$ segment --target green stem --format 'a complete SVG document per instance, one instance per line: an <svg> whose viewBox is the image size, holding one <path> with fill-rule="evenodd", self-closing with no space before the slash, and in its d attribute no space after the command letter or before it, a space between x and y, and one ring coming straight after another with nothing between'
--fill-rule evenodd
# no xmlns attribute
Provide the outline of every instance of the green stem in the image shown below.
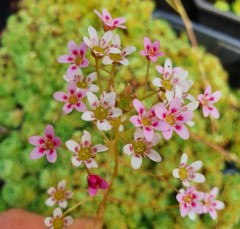
<svg viewBox="0 0 240 229"><path fill-rule="evenodd" d="M103 91L102 92L102 87L100 78L99 73L99 59L97 58L95 58L96 71L98 84L100 91L101 95Z"/></svg>
<svg viewBox="0 0 240 229"><path fill-rule="evenodd" d="M115 87L115 78L114 80L115 74L114 76L115 72L115 65L113 62L112 66L111 75L110 85L109 89L111 86L111 84L114 89Z"/></svg>
<svg viewBox="0 0 240 229"><path fill-rule="evenodd" d="M148 60L147 66L146 79L145 77L146 90L144 92L144 96L148 88L149 72L150 66L150 60Z"/></svg>
<svg viewBox="0 0 240 229"><path fill-rule="evenodd" d="M138 100L142 100L141 101L147 98L152 96L152 95L156 94L162 90L161 88L158 90L153 92L148 95L141 98Z"/></svg>

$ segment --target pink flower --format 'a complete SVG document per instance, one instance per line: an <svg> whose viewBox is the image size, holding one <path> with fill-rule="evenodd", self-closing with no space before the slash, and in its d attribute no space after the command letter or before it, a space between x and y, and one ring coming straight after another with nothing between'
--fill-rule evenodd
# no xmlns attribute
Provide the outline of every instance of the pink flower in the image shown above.
<svg viewBox="0 0 240 229"><path fill-rule="evenodd" d="M79 68L84 68L88 66L89 62L85 57L85 55L87 51L87 45L83 42L81 43L79 47L78 47L74 41L69 41L68 44L68 48L69 54L62 55L58 57L58 62L63 63L68 63L72 64L68 67L67 74L69 77L73 77Z"/></svg>
<svg viewBox="0 0 240 229"><path fill-rule="evenodd" d="M87 97L90 104L92 108L92 110L84 112L82 115L82 119L86 121L92 121L96 120L98 129L101 130L107 131L111 129L113 127L110 123L111 120L118 117L122 114L122 110L118 108L115 107L116 98L116 94L115 92L105 93L104 94L99 100L96 95L91 92L87 92Z"/></svg>
<svg viewBox="0 0 240 229"><path fill-rule="evenodd" d="M110 46L108 53L103 58L102 63L106 65L112 64L113 63L117 64L118 63L122 64L126 66L129 64L129 60L125 57L135 51L137 49L133 46L129 46L123 49L121 49L121 43L119 35L114 35L112 43L113 43L111 48Z"/></svg>
<svg viewBox="0 0 240 229"><path fill-rule="evenodd" d="M179 190L179 194L177 194L176 198L177 200L180 204L180 213L182 217L185 217L187 214L191 220L194 220L196 216L196 214L202 214L203 212L203 206L201 202L199 201L203 200L204 196L204 194L205 193L196 191L194 186L190 186L186 191L183 189Z"/></svg>
<svg viewBox="0 0 240 229"><path fill-rule="evenodd" d="M204 204L203 209L203 213L209 213L212 219L216 220L217 218L217 214L216 210L222 210L225 206L223 202L215 199L218 194L218 190L219 191L217 187L216 187L212 189L210 193L205 193Z"/></svg>
<svg viewBox="0 0 240 229"><path fill-rule="evenodd" d="M95 10L94 11L100 19L101 19L104 31L113 30L118 27L124 29L126 29L126 26L122 25L122 24L126 22L126 19L124 18L119 17L119 18L112 19L111 15L110 14L106 9L102 9L102 14L99 13L99 11Z"/></svg>
<svg viewBox="0 0 240 229"><path fill-rule="evenodd" d="M211 86L209 85L206 89L204 93L205 94L202 94L198 95L198 100L199 100L201 104L203 109L203 113L204 117L206 117L210 114L211 115L215 118L218 119L220 115L219 116L219 111L217 109L213 104L217 102L220 98L221 97L221 93L220 91L216 91L213 93L211 93Z"/></svg>
<svg viewBox="0 0 240 229"><path fill-rule="evenodd" d="M189 122L193 117L193 112L191 111L182 111L181 105L181 99L177 97L171 101L168 110L165 105L161 104L160 105L156 107L155 112L157 117L164 122L167 126L167 130L163 130L162 133L165 139L169 140L172 136L174 130L180 137L184 139L188 139L189 137L189 132L187 128L185 127L184 123Z"/></svg>
<svg viewBox="0 0 240 229"><path fill-rule="evenodd" d="M160 155L154 150L151 148L155 145L160 141L160 135L155 133L151 141L150 142L146 141L146 140L141 129L137 128L134 134L134 141L130 144L125 145L123 148L123 152L128 155L132 155L131 164L134 169L139 169L142 163L142 159L143 157L147 157L152 160L156 162L160 162L162 160Z"/></svg>
<svg viewBox="0 0 240 229"><path fill-rule="evenodd" d="M130 121L134 126L143 128L143 133L146 139L146 140L150 142L153 139L154 135L154 129L161 130L161 131L166 130L168 129L168 125L165 124L165 122L158 120L157 120L154 109L150 109L148 112L145 107L138 99L134 99L133 101L133 105L136 110L138 113L138 115L135 115L130 118Z"/></svg>
<svg viewBox="0 0 240 229"><path fill-rule="evenodd" d="M53 217L46 217L44 221L44 224L50 229L66 229L69 225L73 224L73 220L71 216L67 216L65 217L63 216L61 208L56 208L53 212Z"/></svg>
<svg viewBox="0 0 240 229"><path fill-rule="evenodd" d="M187 165L188 157L186 153L184 153L181 158L181 161L180 168L176 169L174 169L172 173L175 178L178 178L182 180L184 186L188 186L189 188L191 181L199 183L201 183L205 182L205 178L204 175L195 172L198 170L202 167L202 161L196 161L189 165Z"/></svg>
<svg viewBox="0 0 240 229"><path fill-rule="evenodd" d="M90 196L95 196L97 194L98 188L104 190L106 190L108 188L108 184L107 181L98 176L94 174L90 174L87 179L88 185L88 191Z"/></svg>
<svg viewBox="0 0 240 229"><path fill-rule="evenodd" d="M78 112L83 112L87 110L87 108L84 102L80 101L86 96L86 90L78 89L74 81L70 81L68 84L68 91L67 93L63 92L55 92L53 96L55 99L56 100L65 103L65 104L63 107L63 112L66 114L71 113L74 107Z"/></svg>
<svg viewBox="0 0 240 229"><path fill-rule="evenodd" d="M64 208L68 207L67 206L67 201L65 200L72 198L73 194L73 192L69 190L67 191L65 190L66 186L66 184L65 180L63 180L58 183L57 188L53 187L51 187L48 189L48 193L50 196L45 202L47 206L52 206L58 203L59 207Z"/></svg>
<svg viewBox="0 0 240 229"><path fill-rule="evenodd" d="M76 76L75 74L74 77L70 77L66 75L65 74L64 78L67 82L74 81L78 89L82 89L87 91L98 92L99 89L97 85L93 84L93 82L97 77L96 72L94 72L90 74L86 77L84 77L82 72L79 68L79 70Z"/></svg>
<svg viewBox="0 0 240 229"><path fill-rule="evenodd" d="M93 146L91 142L91 136L89 132L84 130L84 133L81 139L81 143L80 143L75 142L77 141L71 140L66 141L66 145L69 150L75 153L71 160L73 165L76 166L80 166L83 162L89 168L97 168L98 166L95 160L94 159L97 153L100 152L107 151L108 149L109 148L101 144L96 144L98 145Z"/></svg>
<svg viewBox="0 0 240 229"><path fill-rule="evenodd" d="M83 39L86 44L91 50L92 55L97 58L102 58L109 50L110 45L109 44L112 39L112 31L108 31L104 33L103 37L100 40L98 37L97 31L91 26L89 26L88 29L89 34L90 38L84 36Z"/></svg>
<svg viewBox="0 0 240 229"><path fill-rule="evenodd" d="M140 54L144 56L146 56L147 59L153 62L156 62L158 57L161 56L165 55L164 54L163 52L159 52L160 46L160 42L158 40L156 41L152 44L150 39L148 37L144 37L144 46L145 50L140 51Z"/></svg>
<svg viewBox="0 0 240 229"><path fill-rule="evenodd" d="M31 151L30 156L30 158L34 160L43 157L45 154L47 159L47 160L52 163L53 163L56 161L57 157L56 149L61 145L61 141L59 137L55 137L54 132L53 126L51 125L47 125L45 129L45 132L43 137L41 136L32 136L28 139L30 144L37 146Z"/></svg>

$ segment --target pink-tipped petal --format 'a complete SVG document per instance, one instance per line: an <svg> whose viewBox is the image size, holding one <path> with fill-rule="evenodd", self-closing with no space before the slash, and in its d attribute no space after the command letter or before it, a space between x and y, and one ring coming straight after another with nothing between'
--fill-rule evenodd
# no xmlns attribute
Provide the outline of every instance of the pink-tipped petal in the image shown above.
<svg viewBox="0 0 240 229"><path fill-rule="evenodd" d="M96 196L97 192L97 188L93 188L89 187L88 190L89 196L93 196L91 197Z"/></svg>
<svg viewBox="0 0 240 229"><path fill-rule="evenodd" d="M54 150L50 150L47 152L46 153L47 160L51 163L55 163L57 159L57 155L56 150L52 149Z"/></svg>
<svg viewBox="0 0 240 229"><path fill-rule="evenodd" d="M142 126L141 122L139 118L140 117L136 115L131 117L130 116L130 121L133 125L137 127L141 127Z"/></svg>
<svg viewBox="0 0 240 229"><path fill-rule="evenodd" d="M75 73L76 75L77 70L77 66L74 64L72 64L68 67L67 72L67 76L71 78L74 77Z"/></svg>
<svg viewBox="0 0 240 229"><path fill-rule="evenodd" d="M134 140L142 139L144 137L142 129L138 128L137 127L134 133Z"/></svg>
<svg viewBox="0 0 240 229"><path fill-rule="evenodd" d="M53 96L55 100L62 102L67 102L68 101L68 97L67 93L63 92L55 92Z"/></svg>
<svg viewBox="0 0 240 229"><path fill-rule="evenodd" d="M188 213L188 209L185 204L181 204L180 207L180 211L181 217L185 217Z"/></svg>
<svg viewBox="0 0 240 229"><path fill-rule="evenodd" d="M148 127L143 127L143 133L147 141L150 142L152 141L154 134L154 130Z"/></svg>
<svg viewBox="0 0 240 229"><path fill-rule="evenodd" d="M68 44L68 49L69 53L76 56L77 54L78 47L77 46L75 42L73 41L69 41Z"/></svg>
<svg viewBox="0 0 240 229"><path fill-rule="evenodd" d="M155 112L156 116L160 119L163 120L165 120L168 114L168 112L166 108L162 106L158 106L157 108L156 106Z"/></svg>
<svg viewBox="0 0 240 229"><path fill-rule="evenodd" d="M63 107L63 112L66 114L70 113L70 111L71 113L73 109L73 105L69 103L66 103Z"/></svg>
<svg viewBox="0 0 240 229"><path fill-rule="evenodd" d="M211 96L210 95L209 102L213 103L217 102L220 98L221 96L221 92L219 91L214 92Z"/></svg>
<svg viewBox="0 0 240 229"><path fill-rule="evenodd" d="M169 130L163 131L162 132L163 137L167 140L168 140L172 137L173 131L171 127Z"/></svg>
<svg viewBox="0 0 240 229"><path fill-rule="evenodd" d="M184 139L184 140L189 139L190 135L188 129L182 124L178 124L174 126L174 128L176 132L180 137Z"/></svg>
<svg viewBox="0 0 240 229"><path fill-rule="evenodd" d="M91 136L89 132L85 130L83 132L85 133L83 134L81 139L83 147L90 147L91 143Z"/></svg>
<svg viewBox="0 0 240 229"><path fill-rule="evenodd" d="M99 106L99 101L97 96L93 93L89 91L88 93L87 91L87 97L90 104L92 108L95 108Z"/></svg>
<svg viewBox="0 0 240 229"><path fill-rule="evenodd" d="M54 129L52 125L47 125L44 131L45 137L50 138L48 139L53 139L54 137L54 133L55 135L54 130Z"/></svg>
<svg viewBox="0 0 240 229"><path fill-rule="evenodd" d="M96 144L98 145L95 145L92 149L94 153L103 152L108 150L108 147L105 146L101 144Z"/></svg>
<svg viewBox="0 0 240 229"><path fill-rule="evenodd" d="M86 166L90 169L91 168L98 168L98 165L96 161L92 158L91 158L86 161L85 162Z"/></svg>
<svg viewBox="0 0 240 229"><path fill-rule="evenodd" d="M63 221L64 221L64 226L68 226L72 224L73 224L73 218L70 216L66 216L68 217L65 217Z"/></svg>
<svg viewBox="0 0 240 229"><path fill-rule="evenodd" d="M74 58L68 55L62 55L58 57L57 60L59 63L72 63L74 60Z"/></svg>
<svg viewBox="0 0 240 229"><path fill-rule="evenodd" d="M133 100L133 105L137 112L142 116L146 111L145 107L140 100L136 99Z"/></svg>
<svg viewBox="0 0 240 229"><path fill-rule="evenodd" d="M71 159L72 164L77 167L81 165L82 163L81 159L80 161L78 157L79 156L73 156Z"/></svg>
<svg viewBox="0 0 240 229"><path fill-rule="evenodd" d="M182 157L181 158L180 164L181 166L185 166L186 165L188 161L188 157L186 153L183 153Z"/></svg>
<svg viewBox="0 0 240 229"><path fill-rule="evenodd" d="M53 222L53 218L50 217L46 217L44 220L44 222L45 226L50 227L51 227Z"/></svg>
<svg viewBox="0 0 240 229"><path fill-rule="evenodd" d="M46 154L46 152L45 148L41 147L36 147L31 151L30 155L30 159L34 160L38 159L42 157Z"/></svg>
<svg viewBox="0 0 240 229"><path fill-rule="evenodd" d="M99 187L100 189L105 190L108 188L108 184L107 181L106 181L102 179L101 179Z"/></svg>
<svg viewBox="0 0 240 229"><path fill-rule="evenodd" d="M149 51L148 50L151 48L152 44L151 41L148 37L144 37L144 46L145 50Z"/></svg>
<svg viewBox="0 0 240 229"><path fill-rule="evenodd" d="M31 138L30 136L28 140L29 142L29 143L35 146L41 146L45 144L45 141L43 137L41 136L31 136Z"/></svg>
<svg viewBox="0 0 240 229"><path fill-rule="evenodd" d="M218 119L220 116L219 112L215 106L208 106L209 112L215 119Z"/></svg>
<svg viewBox="0 0 240 229"><path fill-rule="evenodd" d="M176 115L176 122L182 124L180 123L184 123L190 121L191 121L194 115L192 111L184 111L180 113L181 114Z"/></svg>
<svg viewBox="0 0 240 229"><path fill-rule="evenodd" d="M76 141L72 140L69 140L65 142L67 148L71 151L75 153L79 151L80 150L80 146Z"/></svg>
<svg viewBox="0 0 240 229"><path fill-rule="evenodd" d="M175 98L171 101L169 108L169 112L172 114L175 114L180 111L181 107L181 99L177 97Z"/></svg>
<svg viewBox="0 0 240 229"><path fill-rule="evenodd" d="M129 155L133 154L133 151L132 144L128 144L124 146L123 149L123 153L127 154L125 155Z"/></svg>
<svg viewBox="0 0 240 229"><path fill-rule="evenodd" d="M86 104L80 101L78 102L74 105L74 107L75 109L80 112L85 112L87 109Z"/></svg>
<svg viewBox="0 0 240 229"><path fill-rule="evenodd" d="M89 64L89 63L88 59L84 57L83 60L79 66L79 67L84 68L88 66Z"/></svg>

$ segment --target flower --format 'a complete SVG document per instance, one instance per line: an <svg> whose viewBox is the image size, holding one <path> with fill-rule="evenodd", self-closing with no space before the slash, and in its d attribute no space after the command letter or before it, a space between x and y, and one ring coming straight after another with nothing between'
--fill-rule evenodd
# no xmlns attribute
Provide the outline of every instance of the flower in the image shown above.
<svg viewBox="0 0 240 229"><path fill-rule="evenodd" d="M113 127L110 123L111 120L122 115L122 110L118 108L115 108L116 94L115 92L105 93L101 96L99 101L96 95L91 92L87 92L87 97L92 109L91 111L87 111L82 114L82 119L86 121L91 121L96 120L98 129L101 130L107 131L111 129Z"/></svg>
<svg viewBox="0 0 240 229"><path fill-rule="evenodd" d="M160 141L160 135L155 133L151 141L146 141L145 137L144 137L142 129L137 128L134 134L134 141L130 144L125 145L123 148L123 152L128 155L132 155L131 164L134 169L139 169L142 163L142 158L147 156L148 157L152 160L156 162L160 162L162 160L160 155L154 150L151 148L155 145Z"/></svg>
<svg viewBox="0 0 240 229"><path fill-rule="evenodd" d="M58 203L59 207L64 208L68 207L67 206L67 202L66 199L68 199L72 198L73 194L73 192L69 190L67 191L65 190L66 186L66 184L65 180L63 180L58 183L57 188L53 187L50 187L47 192L50 196L45 202L47 206L52 206Z"/></svg>
<svg viewBox="0 0 240 229"><path fill-rule="evenodd" d="M219 191L220 190L216 187L212 189L210 193L205 193L204 204L203 209L203 213L209 213L212 219L216 220L217 218L217 214L216 210L222 210L225 206L223 202L215 199L218 194Z"/></svg>
<svg viewBox="0 0 240 229"><path fill-rule="evenodd" d="M160 42L158 40L156 41L152 44L150 39L148 37L144 37L144 46L145 50L141 50L140 53L140 55L145 56L146 56L146 57L149 61L156 62L158 57L161 56L165 55L164 54L163 52L159 52L160 46Z"/></svg>
<svg viewBox="0 0 240 229"><path fill-rule="evenodd" d="M45 225L50 229L65 229L74 222L71 216L67 216L65 217L63 216L61 208L56 208L53 212L53 217L46 217L44 221Z"/></svg>
<svg viewBox="0 0 240 229"><path fill-rule="evenodd" d="M130 121L134 126L143 128L143 133L147 141L151 142L154 136L154 129L161 130L167 130L168 126L163 121L157 120L154 109L150 109L148 112L145 107L138 99L134 99L133 101L133 105L136 110L138 113L138 115L133 115L135 116L130 117Z"/></svg>
<svg viewBox="0 0 240 229"><path fill-rule="evenodd" d="M90 196L95 196L97 193L98 188L103 189L101 190L106 190L108 188L108 184L107 181L98 176L94 174L90 174L87 179L88 185L88 192Z"/></svg>
<svg viewBox="0 0 240 229"><path fill-rule="evenodd" d="M177 90L176 87L177 86L179 87L182 93L183 98L187 97L189 89L191 88L193 84L193 80L187 80L188 72L178 67L172 69L172 64L171 59L167 58L164 64L164 68L161 66L157 66L156 68L159 73L163 74L162 78L157 78L159 77L154 78L152 82L154 86L166 89L166 93L160 92L160 96L164 99L165 99L165 94L168 92L174 92Z"/></svg>
<svg viewBox="0 0 240 229"><path fill-rule="evenodd" d="M104 33L103 37L99 40L97 32L92 26L89 26L88 29L90 40L88 37L84 36L83 39L87 46L89 46L91 50L92 55L96 58L102 58L109 50L109 44L112 39L112 31L108 31Z"/></svg>
<svg viewBox="0 0 240 229"><path fill-rule="evenodd" d="M125 57L135 51L137 49L133 46L129 46L125 48L122 51L121 47L121 43L119 35L115 34L113 38L112 45L109 49L108 53L103 58L102 63L106 65L108 65L114 63L116 64L119 63L127 66L129 64L129 60Z"/></svg>
<svg viewBox="0 0 240 229"><path fill-rule="evenodd" d="M69 54L65 54L58 57L58 62L63 63L71 63L67 71L67 75L70 77L73 77L79 68L84 68L88 66L89 62L85 57L85 55L87 51L87 45L83 42L81 43L79 47L78 47L74 41L69 41L68 44L68 48Z"/></svg>
<svg viewBox="0 0 240 229"><path fill-rule="evenodd" d="M102 14L98 12L100 11L94 10L94 11L100 19L101 19L104 31L113 30L118 27L124 29L126 29L126 26L122 25L122 24L126 22L126 19L124 18L119 17L114 19L113 20L110 14L106 9L102 9Z"/></svg>
<svg viewBox="0 0 240 229"><path fill-rule="evenodd" d="M70 140L66 141L66 145L69 150L75 153L71 160L73 165L76 166L80 166L83 162L89 168L97 168L98 166L94 158L98 152L102 152L108 150L108 147L105 146L101 144L96 144L98 145L93 146L91 142L91 136L89 132L84 130L83 133L84 133L81 139L81 143L80 144L73 140Z"/></svg>
<svg viewBox="0 0 240 229"><path fill-rule="evenodd" d="M63 112L66 114L71 113L74 107L78 112L83 112L87 110L87 108L84 102L80 101L86 96L86 90L78 89L74 81L70 81L68 84L68 91L67 93L59 91L54 93L53 98L54 96L55 100L62 102L66 103L65 104L63 107Z"/></svg>
<svg viewBox="0 0 240 229"><path fill-rule="evenodd" d="M61 141L59 137L55 137L53 125L47 125L44 132L44 136L33 136L29 137L29 143L35 146L37 146L31 151L30 156L30 158L33 160L38 159L46 155L47 160L52 163L53 163L56 161L57 157L56 149L61 145Z"/></svg>
<svg viewBox="0 0 240 229"><path fill-rule="evenodd" d="M86 78L84 77L81 69L80 68L76 76L75 74L74 77L70 77L66 75L65 74L64 78L67 82L74 81L78 89L82 89L87 91L98 92L99 89L98 86L92 83L97 77L96 72L94 72L88 75Z"/></svg>
<svg viewBox="0 0 240 229"><path fill-rule="evenodd" d="M155 112L157 117L161 120L168 126L167 130L163 130L162 133L165 139L169 140L172 136L174 130L180 137L184 139L188 139L189 137L189 132L187 128L185 127L184 123L188 122L188 121L192 120L193 116L193 112L189 110L185 111L181 111L181 99L177 97L171 101L168 110L165 105L161 104L155 108Z"/></svg>
<svg viewBox="0 0 240 229"><path fill-rule="evenodd" d="M212 92L210 84L206 89L204 93L205 94L202 94L198 95L198 99L200 102L202 106L203 110L203 116L205 117L209 116L209 113L213 117L217 119L218 119L220 115L219 116L219 111L217 109L213 104L217 102L220 98L221 96L221 92L219 91L215 91L214 93L210 93Z"/></svg>
<svg viewBox="0 0 240 229"><path fill-rule="evenodd" d="M176 169L174 169L172 173L175 178L178 178L182 180L184 186L190 186L190 182L193 181L198 183L202 183L205 182L205 178L204 175L195 172L198 170L202 167L202 161L196 161L189 165L187 165L188 157L186 153L184 153L181 158L180 168Z"/></svg>
<svg viewBox="0 0 240 229"><path fill-rule="evenodd" d="M179 190L179 192L176 197L176 198L180 205L180 213L182 217L185 217L187 214L191 220L194 220L196 216L196 214L202 214L203 212L203 206L201 202L199 201L203 200L204 196L204 194L205 193L196 191L194 186L192 186L186 189L186 191L183 189Z"/></svg>

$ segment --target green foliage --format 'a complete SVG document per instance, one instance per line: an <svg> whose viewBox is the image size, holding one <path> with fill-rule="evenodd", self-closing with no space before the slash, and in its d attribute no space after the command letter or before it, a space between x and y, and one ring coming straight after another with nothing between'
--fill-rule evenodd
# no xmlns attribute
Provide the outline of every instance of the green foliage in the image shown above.
<svg viewBox="0 0 240 229"><path fill-rule="evenodd" d="M53 165L46 162L45 158L35 161L29 160L29 154L32 148L28 143L28 137L32 135L41 135L46 124L52 123L58 136L64 141L70 138L79 139L83 129L98 133L81 120L79 113L75 112L65 117L62 113L62 105L53 100L52 94L57 90L65 90L66 85L62 78L68 66L58 64L55 58L67 51L66 46L68 40L74 40L81 43L83 35L87 35L87 26L92 25L99 29L101 24L92 10L106 8L115 16L123 16L127 18L128 32L120 31L123 45L135 45L138 51L131 56L129 67L118 67L116 81L120 92L126 87L125 82L144 82L146 67L146 60L137 53L143 48L143 38L146 34L154 40L160 40L163 52L172 59L175 66L182 66L189 71L189 77L195 81L195 86L191 93L195 96L203 91L204 86L200 75L197 58L193 53L188 41L186 34L176 35L165 21L150 19L154 6L151 1L133 0L121 0L116 8L116 1L105 0L101 1L97 0L86 1L80 0L67 1L63 0L36 1L32 0L26 0L22 3L21 10L9 18L7 28L2 37L2 46L0 50L0 124L8 130L1 136L0 153L0 176L3 186L0 192L0 211L12 207L22 207L46 215L51 211L44 206L44 202L47 197L46 191L52 185L56 185L59 180L66 179L69 187L77 190L73 202L81 201L87 196L86 185L86 172L80 168L72 168L70 161L71 153L63 149L59 150L57 163ZM175 136L171 141L162 141L158 149L163 158L162 162L158 164L144 161L143 170L168 177L168 183L164 182L139 171L134 171L123 163L119 164L119 174L113 185L111 196L118 201L108 201L105 217L105 228L168 228L187 228L220 228L232 228L239 223L239 210L240 174L223 174L226 158L221 154L201 141L192 140L184 141ZM207 77L214 90L220 89L222 93L222 98L218 105L222 117L218 120L203 119L201 112L196 112L195 118L196 126L192 128L193 132L201 136L209 142L227 148L233 155L240 156L240 135L238 134L240 126L239 103L239 91L237 96L230 90L227 84L227 77L217 58L207 53L202 46L196 53L202 58ZM178 167L182 152L187 152L191 161L202 160L204 165L204 172L207 178L207 182L198 188L204 191L208 191L214 186L220 187L221 193L220 197L226 204L227 208L219 213L219 222L214 222L207 216L195 222L180 217L178 208L166 208L177 203L172 186L179 188L180 182L172 178L171 173L172 169ZM101 198L97 196L94 200L81 206L73 216L95 216ZM94 171L110 180L112 170L111 166L101 168L105 161L113 161L111 153L101 153L98 158L100 165L100 169ZM157 72L152 64L150 71L150 78L157 76ZM124 139L132 139L132 131L127 131ZM93 141L103 141L100 135L94 134ZM130 164L128 157L122 156L125 163ZM158 64L164 64L164 58L160 58ZM84 70L85 75L95 69ZM108 82L107 75L101 72Z"/></svg>

